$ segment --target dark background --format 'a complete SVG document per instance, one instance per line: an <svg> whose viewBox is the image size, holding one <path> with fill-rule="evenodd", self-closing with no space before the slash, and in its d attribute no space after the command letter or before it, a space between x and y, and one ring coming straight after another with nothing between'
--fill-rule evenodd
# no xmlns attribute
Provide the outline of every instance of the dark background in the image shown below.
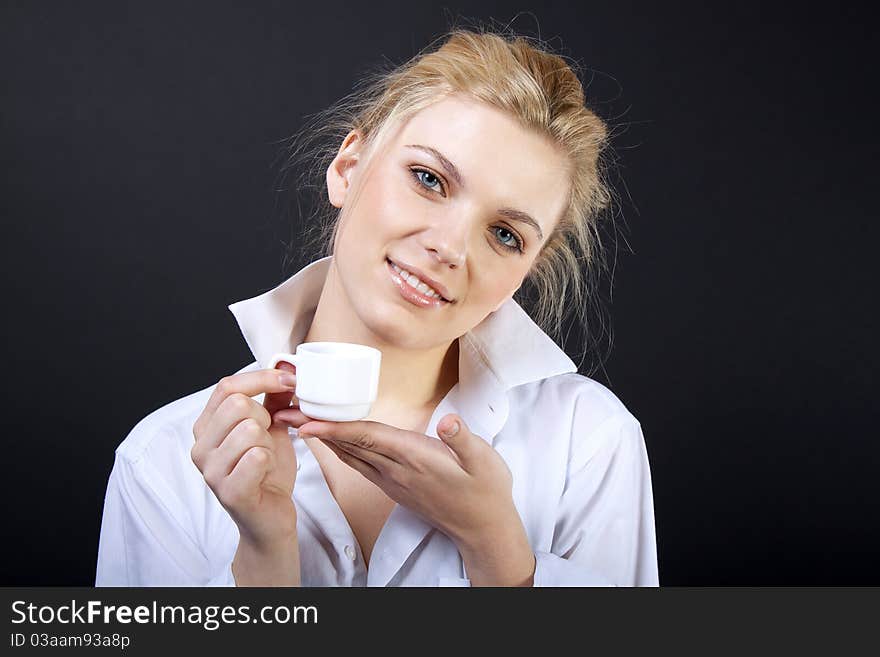
<svg viewBox="0 0 880 657"><path fill-rule="evenodd" d="M614 348L601 377L643 424L652 469L661 585L880 584L877 472L880 461L872 395L878 363L872 339L876 249L876 77L871 20L851 8L816 14L727 5L712 8L541 1L531 6L502 2L369 4L269 2L226 3L2 3L0 25L5 371L3 470L4 522L0 585L92 585L103 499L114 449L139 419L165 403L207 386L252 361L227 305L280 284L288 228L279 217L274 191L278 142L351 89L366 70L387 60L400 64L450 26L450 17L506 23L523 33L541 36L596 72L588 94L603 116L618 127L615 142L630 252L619 252L613 294Z"/></svg>

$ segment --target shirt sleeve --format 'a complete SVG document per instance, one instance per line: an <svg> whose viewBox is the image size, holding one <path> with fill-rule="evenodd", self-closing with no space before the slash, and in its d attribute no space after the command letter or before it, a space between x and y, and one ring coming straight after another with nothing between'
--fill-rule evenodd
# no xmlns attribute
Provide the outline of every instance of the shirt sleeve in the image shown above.
<svg viewBox="0 0 880 657"><path fill-rule="evenodd" d="M164 485L158 474L142 461L132 462L117 451L106 492L99 541L95 587L204 586L236 586L231 570L231 561L217 572L212 572L210 564L186 523L187 514L182 502Z"/></svg>
<svg viewBox="0 0 880 657"><path fill-rule="evenodd" d="M659 586L652 488L649 464L642 430L638 421L631 414L618 414L603 422L595 431L595 440L583 441L588 445L599 445L584 463L573 462L562 494L551 551L536 551L534 586Z"/></svg>

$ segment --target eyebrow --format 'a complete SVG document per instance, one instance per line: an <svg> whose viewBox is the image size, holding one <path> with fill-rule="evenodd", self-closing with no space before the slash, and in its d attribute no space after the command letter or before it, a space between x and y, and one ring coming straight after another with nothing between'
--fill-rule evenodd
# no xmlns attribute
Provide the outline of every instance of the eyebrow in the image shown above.
<svg viewBox="0 0 880 657"><path fill-rule="evenodd" d="M439 151L429 146L414 144L409 144L405 147L415 149L425 152L436 159L451 178L453 178L461 188L465 186L463 177L457 167ZM506 207L497 209L497 213L512 220L524 223L532 227L536 232L540 240L543 240L543 233L538 223L532 216L525 212L514 208Z"/></svg>

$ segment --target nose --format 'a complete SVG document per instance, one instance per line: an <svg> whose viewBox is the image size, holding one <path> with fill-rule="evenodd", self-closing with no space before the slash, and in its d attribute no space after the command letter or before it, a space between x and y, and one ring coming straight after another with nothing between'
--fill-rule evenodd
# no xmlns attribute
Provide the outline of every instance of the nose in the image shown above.
<svg viewBox="0 0 880 657"><path fill-rule="evenodd" d="M422 234L423 246L437 262L452 269L460 268L464 263L466 255L466 237L469 224L463 218L453 225L447 221L442 225L434 225L430 230Z"/></svg>
<svg viewBox="0 0 880 657"><path fill-rule="evenodd" d="M445 247L438 248L430 248L428 249L432 256L442 265L446 265L451 269L459 268L463 263L464 258L462 252L453 252L452 250Z"/></svg>

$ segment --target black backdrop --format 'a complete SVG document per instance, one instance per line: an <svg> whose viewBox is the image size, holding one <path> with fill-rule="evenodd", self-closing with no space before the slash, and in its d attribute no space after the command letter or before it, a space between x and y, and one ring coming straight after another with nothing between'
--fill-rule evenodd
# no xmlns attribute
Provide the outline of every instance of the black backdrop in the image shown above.
<svg viewBox="0 0 880 657"><path fill-rule="evenodd" d="M643 423L652 469L662 585L880 584L877 473L880 460L871 394L877 366L871 269L879 236L874 211L876 138L870 20L851 9L812 14L730 4L718 8L543 1L531 7L500 2L371 4L271 2L227 3L3 3L0 30L5 368L3 467L4 522L0 585L92 584L103 497L114 449L138 419L169 401L213 383L252 360L226 305L266 290L282 280L283 241L290 233L274 206L276 143L345 93L365 70L384 61L403 62L449 25L449 17L506 22L525 9L512 27L544 38L596 71L590 94L604 116L620 126L616 141L631 253L619 253L613 295L614 348L601 377Z"/></svg>

